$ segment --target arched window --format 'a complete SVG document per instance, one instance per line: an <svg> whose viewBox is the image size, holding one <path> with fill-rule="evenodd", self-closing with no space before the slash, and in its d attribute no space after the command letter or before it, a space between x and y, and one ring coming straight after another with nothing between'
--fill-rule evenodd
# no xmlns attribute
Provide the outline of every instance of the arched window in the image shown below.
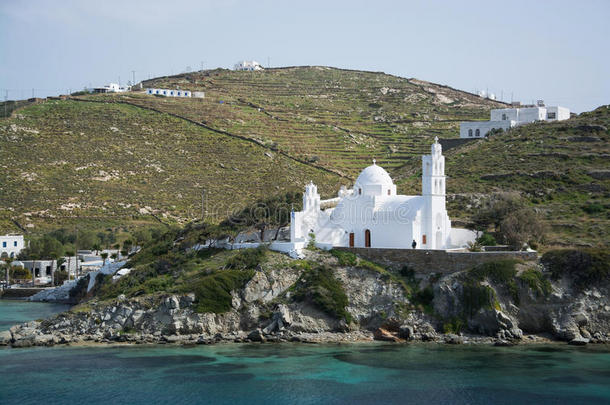
<svg viewBox="0 0 610 405"><path fill-rule="evenodd" d="M480 129L476 129L475 134L476 137L480 137Z"/></svg>
<svg viewBox="0 0 610 405"><path fill-rule="evenodd" d="M358 190L358 194L361 195L362 194L362 190L360 187Z"/></svg>
<svg viewBox="0 0 610 405"><path fill-rule="evenodd" d="M390 196L391 195L391 191L389 188L387 191L387 195Z"/></svg>
<svg viewBox="0 0 610 405"><path fill-rule="evenodd" d="M371 233L369 229L365 230L365 247L371 247Z"/></svg>
<svg viewBox="0 0 610 405"><path fill-rule="evenodd" d="M473 132L472 129L469 129L468 132L468 136L471 137L473 136Z"/></svg>

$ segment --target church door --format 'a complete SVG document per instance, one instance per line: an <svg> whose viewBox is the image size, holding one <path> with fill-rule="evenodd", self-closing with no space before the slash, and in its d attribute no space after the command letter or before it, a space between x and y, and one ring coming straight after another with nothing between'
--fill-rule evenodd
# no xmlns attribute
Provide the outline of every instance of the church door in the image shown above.
<svg viewBox="0 0 610 405"><path fill-rule="evenodd" d="M349 247L352 248L353 248L355 243L354 242L355 236L353 232L349 234Z"/></svg>
<svg viewBox="0 0 610 405"><path fill-rule="evenodd" d="M371 234L369 229L365 230L365 247L371 247Z"/></svg>

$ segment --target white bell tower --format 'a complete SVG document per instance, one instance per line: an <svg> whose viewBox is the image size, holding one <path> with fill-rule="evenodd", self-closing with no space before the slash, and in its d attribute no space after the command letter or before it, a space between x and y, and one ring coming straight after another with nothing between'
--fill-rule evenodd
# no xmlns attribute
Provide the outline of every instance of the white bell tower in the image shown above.
<svg viewBox="0 0 610 405"><path fill-rule="evenodd" d="M442 249L446 247L448 237L450 230L450 222L446 211L445 190L445 158L442 154L442 148L438 141L438 137L435 137L435 141L431 148L431 154L422 157L422 194L424 201L422 224L422 238L418 243L423 249Z"/></svg>

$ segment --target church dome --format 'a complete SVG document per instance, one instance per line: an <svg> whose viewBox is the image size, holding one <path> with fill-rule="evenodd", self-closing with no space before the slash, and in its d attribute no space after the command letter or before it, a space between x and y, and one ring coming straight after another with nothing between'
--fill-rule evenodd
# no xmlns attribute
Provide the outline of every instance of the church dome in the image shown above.
<svg viewBox="0 0 610 405"><path fill-rule="evenodd" d="M382 185L389 186L393 185L393 181L387 172L381 167L375 164L375 161L372 165L367 167L361 172L356 181L357 184L363 185Z"/></svg>

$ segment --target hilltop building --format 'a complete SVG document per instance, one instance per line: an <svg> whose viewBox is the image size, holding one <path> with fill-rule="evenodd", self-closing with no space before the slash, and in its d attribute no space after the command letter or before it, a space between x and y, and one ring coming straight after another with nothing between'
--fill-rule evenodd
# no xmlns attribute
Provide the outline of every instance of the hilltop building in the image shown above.
<svg viewBox="0 0 610 405"><path fill-rule="evenodd" d="M498 129L506 130L513 127L538 121L558 121L570 119L570 112L568 108L557 106L545 106L543 101L539 100L537 105L509 108L491 110L489 121L484 121L462 122L460 125L460 138L481 138L486 136L491 130Z"/></svg>
<svg viewBox="0 0 610 405"><path fill-rule="evenodd" d="M321 201L315 184L311 183L306 186L303 198L303 211L291 213L291 241L296 251L314 238L317 245L324 248L339 247L355 247L416 249L445 249L462 246L474 239L474 233L463 229L452 229L445 205L445 194L446 178L444 172L445 160L437 137L431 148L431 154L422 157L422 196L397 195L396 187L388 173L374 162L360 173L352 189L341 188L335 199ZM334 206L331 208L321 209L325 206Z"/></svg>
<svg viewBox="0 0 610 405"><path fill-rule="evenodd" d="M128 86L120 86L119 84L113 83L109 83L108 85L91 89L93 93L100 93L125 92L130 90L131 88Z"/></svg>
<svg viewBox="0 0 610 405"><path fill-rule="evenodd" d="M188 90L172 89L146 88L146 94L151 95L156 95L168 97L180 97L184 98L184 97L188 98L192 97L199 98L205 98L205 92L196 91L192 92Z"/></svg>
<svg viewBox="0 0 610 405"><path fill-rule="evenodd" d="M8 234L6 235L0 235L0 258L16 258L19 253L25 248L25 244L23 235L13 234Z"/></svg>
<svg viewBox="0 0 610 405"><path fill-rule="evenodd" d="M255 61L244 61L246 60L238 62L234 66L234 70L239 71L254 71L263 70L263 68L259 62Z"/></svg>

